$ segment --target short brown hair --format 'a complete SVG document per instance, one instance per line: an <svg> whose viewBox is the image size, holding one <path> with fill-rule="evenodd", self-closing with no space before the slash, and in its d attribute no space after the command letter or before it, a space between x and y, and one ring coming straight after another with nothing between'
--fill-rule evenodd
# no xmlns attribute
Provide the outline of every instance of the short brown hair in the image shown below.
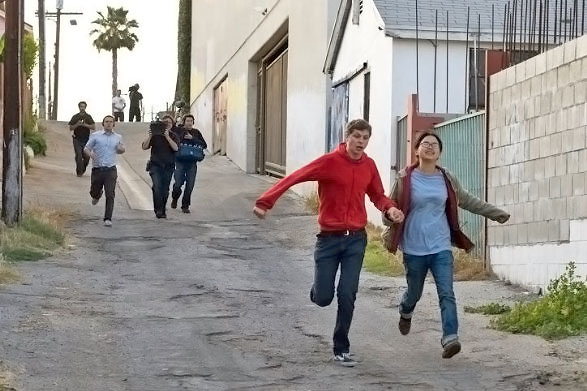
<svg viewBox="0 0 587 391"><path fill-rule="evenodd" d="M372 126L366 120L362 119L354 119L347 123L346 127L345 128L345 138L349 137L353 132L355 130L367 130L369 134L369 136L371 136L372 130Z"/></svg>

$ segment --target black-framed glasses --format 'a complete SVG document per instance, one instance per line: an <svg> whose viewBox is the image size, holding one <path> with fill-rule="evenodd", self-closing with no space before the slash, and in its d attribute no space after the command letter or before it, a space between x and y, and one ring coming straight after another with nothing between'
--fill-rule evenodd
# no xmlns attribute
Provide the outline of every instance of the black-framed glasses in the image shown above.
<svg viewBox="0 0 587 391"><path fill-rule="evenodd" d="M420 145L421 146L425 148L432 149L437 149L439 148L439 144L434 142L421 142Z"/></svg>

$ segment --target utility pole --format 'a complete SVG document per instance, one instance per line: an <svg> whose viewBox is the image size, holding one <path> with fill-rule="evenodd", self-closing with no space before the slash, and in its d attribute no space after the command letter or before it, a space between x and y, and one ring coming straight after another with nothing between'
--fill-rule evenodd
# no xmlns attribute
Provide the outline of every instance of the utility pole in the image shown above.
<svg viewBox="0 0 587 391"><path fill-rule="evenodd" d="M56 32L55 51L54 74L54 92L53 96L52 119L57 120L58 107L58 103L59 73L59 60L60 38L60 29L61 11L63 7L63 0L57 0L56 9Z"/></svg>
<svg viewBox="0 0 587 391"><path fill-rule="evenodd" d="M61 15L81 15L84 13L78 12L62 12L63 6L63 0L56 0L56 12L45 12L41 13L41 2L45 0L39 0L39 9L38 14L39 18L44 20L45 17L56 17L56 36L55 43L54 66L53 101L49 98L50 104L49 113L49 118L53 120L57 120L58 108L59 71L60 34L61 20ZM40 51L40 56L39 60L40 64L40 74L42 69L45 70L44 47L44 29L41 37L41 30L40 32L40 36L42 51ZM69 22L73 25L77 24L74 18ZM51 86L49 86L49 97L51 96ZM44 81L44 71L43 73L43 83ZM44 95L44 88L43 90L42 89Z"/></svg>
<svg viewBox="0 0 587 391"><path fill-rule="evenodd" d="M45 82L46 70L45 66L46 60L45 35L45 0L38 0L38 12L37 10L39 21L38 20L39 32L39 119L45 119L47 111L46 102L46 91Z"/></svg>
<svg viewBox="0 0 587 391"><path fill-rule="evenodd" d="M12 226L20 221L21 215L22 185L22 108L23 55L24 0L14 0L6 2L5 48L7 53L14 53L14 55L6 56L4 60L5 73L4 94L4 125L3 134L4 138L3 149L2 218L7 226Z"/></svg>

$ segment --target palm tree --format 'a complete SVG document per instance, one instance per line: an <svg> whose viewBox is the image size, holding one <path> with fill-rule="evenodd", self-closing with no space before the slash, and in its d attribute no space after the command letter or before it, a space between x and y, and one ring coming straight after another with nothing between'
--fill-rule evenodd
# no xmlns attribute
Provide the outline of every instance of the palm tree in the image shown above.
<svg viewBox="0 0 587 391"><path fill-rule="evenodd" d="M178 70L175 95L175 100L187 103L182 110L182 112L188 112L190 107L190 101L191 47L191 43L192 5L192 0L179 0L178 30Z"/></svg>
<svg viewBox="0 0 587 391"><path fill-rule="evenodd" d="M99 18L92 22L100 27L91 31L89 35L97 34L96 39L92 42L98 51L104 50L112 52L112 94L114 95L117 89L118 58L118 50L125 47L129 50L133 50L138 39L137 35L130 30L140 27L135 19L129 20L127 18L128 10L107 6L107 17L102 13L98 11Z"/></svg>

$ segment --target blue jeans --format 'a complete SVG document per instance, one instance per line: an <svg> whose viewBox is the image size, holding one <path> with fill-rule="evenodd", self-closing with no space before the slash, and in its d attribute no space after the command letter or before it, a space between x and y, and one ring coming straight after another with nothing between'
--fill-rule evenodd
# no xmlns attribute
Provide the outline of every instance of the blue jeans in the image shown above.
<svg viewBox="0 0 587 391"><path fill-rule="evenodd" d="M347 236L330 236L326 237L318 235L314 256L315 261L314 276L314 282L310 294L311 301L321 307L328 306L334 298L334 288L336 275L340 265L340 273L338 285L336 289L338 302L338 308L333 338L333 345L334 354L348 353L350 346L348 335L353 317L354 307L365 250L368 238L364 232Z"/></svg>
<svg viewBox="0 0 587 391"><path fill-rule="evenodd" d="M154 209L155 213L166 214L166 206L169 194L169 188L174 169L172 165L165 166L152 164L149 171L152 181L152 188Z"/></svg>
<svg viewBox="0 0 587 391"><path fill-rule="evenodd" d="M195 183L197 171L197 165L195 162L189 163L176 161L174 175L174 183L172 193L172 198L177 201L182 193L182 186L185 182L185 186L183 193L181 208L185 209L189 208L191 201L191 196Z"/></svg>
<svg viewBox="0 0 587 391"><path fill-rule="evenodd" d="M458 322L455 296L453 290L453 256L452 251L443 251L438 253L422 256L417 256L408 254L404 254L404 263L406 270L406 278L408 287L402 298L399 308L401 316L410 319L417 303L420 299L423 291L425 279L428 270L432 272L436 286L441 312L443 335L441 343L443 345L458 338Z"/></svg>

